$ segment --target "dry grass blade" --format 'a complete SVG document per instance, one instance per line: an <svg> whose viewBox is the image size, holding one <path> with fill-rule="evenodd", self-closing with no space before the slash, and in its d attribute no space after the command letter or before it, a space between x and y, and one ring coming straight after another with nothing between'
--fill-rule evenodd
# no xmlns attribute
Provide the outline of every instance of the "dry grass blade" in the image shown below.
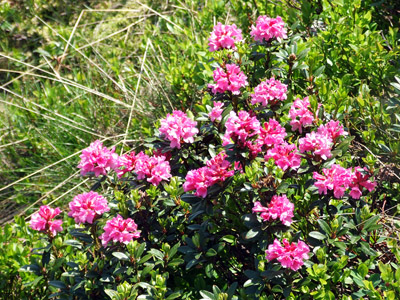
<svg viewBox="0 0 400 300"><path fill-rule="evenodd" d="M112 82L122 91L123 91L123 89L118 82L117 82L104 70L97 64L88 57L81 51L77 48L72 45L71 46L71 47L86 59L91 64L103 74L108 79ZM67 42L67 40L60 34L47 23L42 19L38 16L34 16L38 19L64 41ZM132 92L128 90L126 91L133 96L134 96Z"/></svg>
<svg viewBox="0 0 400 300"><path fill-rule="evenodd" d="M145 51L143 57L142 61L141 68L138 79L137 83L134 97L131 104L129 117L128 122L126 128L125 134L123 142L123 144L124 146L126 142L126 138L128 134L129 129L133 114L133 107L135 106L136 98L139 88L143 70L145 61L146 61L146 57L148 49L150 42L149 43L150 40L148 38ZM121 152L122 154L122 150L121 148Z"/></svg>

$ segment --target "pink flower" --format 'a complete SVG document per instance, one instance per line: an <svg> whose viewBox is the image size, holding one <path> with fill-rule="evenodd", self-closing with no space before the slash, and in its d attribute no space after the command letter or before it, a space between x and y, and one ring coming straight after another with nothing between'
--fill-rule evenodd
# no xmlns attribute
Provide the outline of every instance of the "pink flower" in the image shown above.
<svg viewBox="0 0 400 300"><path fill-rule="evenodd" d="M170 175L171 170L170 165L168 161L165 161L165 157L163 156L159 156L157 157L151 157L149 161L149 173L147 180L149 182L156 186L162 181L168 181L170 177L172 177L171 173Z"/></svg>
<svg viewBox="0 0 400 300"><path fill-rule="evenodd" d="M222 117L222 115L221 117L223 111L222 107L225 105L221 102L215 102L214 100L214 107L213 107L211 112L208 114L210 118L210 119L213 123L215 120L220 121L221 121Z"/></svg>
<svg viewBox="0 0 400 300"><path fill-rule="evenodd" d="M356 167L355 170L352 175L352 181L349 187L351 189L350 193L349 193L351 197L355 199L359 199L362 195L362 191L363 187L367 189L370 192L374 190L377 184L376 182L373 182L369 180L370 176L371 176L366 168Z"/></svg>
<svg viewBox="0 0 400 300"><path fill-rule="evenodd" d="M359 199L362 195L362 191L363 187L371 192L376 187L377 183L370 180L369 179L371 175L369 174L367 169L359 167L355 167L354 173L351 168L346 169L334 163L330 169L323 169L323 175L316 172L313 173L313 178L317 180L314 184L318 189L320 194L327 194L327 190L333 190L335 198L341 198L349 187L350 189L350 196L355 199Z"/></svg>
<svg viewBox="0 0 400 300"><path fill-rule="evenodd" d="M163 180L167 181L172 176L170 173L171 169L168 161L166 161L166 156L162 155L158 155L150 157L144 153L141 152L136 155L134 153L126 155L121 157L118 163L118 168L125 167L124 169L118 169L117 172L119 178L123 176L126 172L135 172L137 175L137 179L140 180L147 178L147 181L151 183L156 186Z"/></svg>
<svg viewBox="0 0 400 300"><path fill-rule="evenodd" d="M46 205L42 205L38 212L34 213L31 218L30 227L35 230L40 231L47 231L53 235L51 236L55 236L57 232L61 232L63 230L62 226L63 220L52 220L62 212L58 207L53 209Z"/></svg>
<svg viewBox="0 0 400 300"><path fill-rule="evenodd" d="M77 195L69 204L70 211L67 215L74 218L77 224L86 223L92 224L95 218L110 210L107 200L102 196L95 192L91 191L90 192Z"/></svg>
<svg viewBox="0 0 400 300"><path fill-rule="evenodd" d="M260 216L265 220L269 220L270 217L268 212L268 208L263 206L262 205L259 201L256 201L252 210L253 213L260 212L261 212Z"/></svg>
<svg viewBox="0 0 400 300"><path fill-rule="evenodd" d="M324 193L326 195L328 190L333 190L335 198L342 198L346 190L352 182L352 174L351 169L346 169L337 164L333 164L330 169L322 169L323 175L316 172L313 173L313 177L317 181L313 184L317 187L320 194Z"/></svg>
<svg viewBox="0 0 400 300"><path fill-rule="evenodd" d="M269 260L277 259L281 264L285 268L289 268L293 270L293 271L297 271L304 264L304 260L306 260L309 258L308 254L310 251L309 247L302 241L298 241L297 244L293 242L290 244L287 239L283 239L283 247L279 241L279 240L275 239L273 244L269 245L268 249L266 251L266 258Z"/></svg>
<svg viewBox="0 0 400 300"><path fill-rule="evenodd" d="M195 142L193 136L199 132L197 128L196 129L197 122L193 121L182 111L176 110L172 114L167 114L166 118L161 120L161 125L159 129L162 136L168 140L171 141L170 146L172 148L176 148L180 149L182 142L189 143Z"/></svg>
<svg viewBox="0 0 400 300"><path fill-rule="evenodd" d="M344 136L349 134L348 133L344 131L343 126L339 124L341 123L338 121L334 121L332 120L327 123L328 124L322 125L318 128L317 132L322 135L328 136L332 139L333 143L336 143L336 141L340 136Z"/></svg>
<svg viewBox="0 0 400 300"><path fill-rule="evenodd" d="M225 124L226 130L223 141L224 146L230 143L231 139L235 144L237 144L242 147L246 147L250 138L259 134L260 132L260 124L256 117L250 115L247 111L239 111L238 115L233 111L230 112L230 116Z"/></svg>
<svg viewBox="0 0 400 300"><path fill-rule="evenodd" d="M209 169L209 175L210 186L217 183L222 182L223 182L228 178L234 175L234 170L231 170L231 166L232 167L230 162L226 160L227 156L225 152L223 151L217 155L213 158L207 162L207 166Z"/></svg>
<svg viewBox="0 0 400 300"><path fill-rule="evenodd" d="M284 101L287 97L286 93L287 91L287 85L283 84L278 80L273 79L275 78L271 78L262 82L257 86L256 86L254 90L254 94L251 94L251 102L253 105L260 102L263 106L267 106L269 102L269 104L273 105L277 103L277 101Z"/></svg>
<svg viewBox="0 0 400 300"><path fill-rule="evenodd" d="M270 148L264 158L266 162L271 158L275 159L275 164L280 167L284 172L289 168L296 169L300 167L301 161L301 157L298 153L297 148L295 144L289 144L285 142L279 145L275 145L271 150Z"/></svg>
<svg viewBox="0 0 400 300"><path fill-rule="evenodd" d="M279 219L284 225L289 226L292 222L294 208L294 204L290 202L286 195L278 196L274 195L271 200L267 208L262 206L260 202L255 202L252 211L255 212L261 212L261 216L265 221L269 221L271 219L275 220L279 218Z"/></svg>
<svg viewBox="0 0 400 300"><path fill-rule="evenodd" d="M214 94L219 93L224 93L225 91L229 91L236 95L240 94L240 88L244 87L248 84L247 80L247 76L240 70L239 66L232 64L226 64L225 69L218 67L213 73L213 77L216 84L209 84L208 87L211 88Z"/></svg>
<svg viewBox="0 0 400 300"><path fill-rule="evenodd" d="M118 159L118 155L114 152L116 148L109 150L98 140L96 140L87 148L83 150L81 156L80 154L81 161L78 166L78 168L82 168L81 173L82 176L89 172L94 172L96 177L101 175L105 175L111 169L115 169Z"/></svg>
<svg viewBox="0 0 400 300"><path fill-rule="evenodd" d="M251 29L251 35L255 41L264 41L262 40L268 41L275 38L280 38L284 39L287 38L287 32L285 28L284 29L285 24L280 16L277 16L277 18L270 18L264 15L265 16L259 16L256 22L256 26L252 25Z"/></svg>
<svg viewBox="0 0 400 300"><path fill-rule="evenodd" d="M316 132L306 133L306 137L299 139L299 149L302 154L306 152L311 151L313 155L317 155L323 159L326 160L332 156L331 150L333 145L332 139L328 136Z"/></svg>
<svg viewBox="0 0 400 300"><path fill-rule="evenodd" d="M234 170L231 170L232 166L230 162L226 160L227 154L223 151L217 155L213 158L207 162L207 166L197 169L189 171L186 176L186 181L183 186L185 192L196 190L195 195L205 198L207 195L207 189L215 184L224 182L228 178L234 175Z"/></svg>
<svg viewBox="0 0 400 300"><path fill-rule="evenodd" d="M269 119L269 121L264 123L264 127L260 127L260 131L258 141L263 145L270 146L282 144L287 134L286 133L285 128L280 125L279 122L274 119Z"/></svg>
<svg viewBox="0 0 400 300"><path fill-rule="evenodd" d="M123 243L127 244L134 238L140 238L140 233L137 229L137 224L131 218L125 219L118 215L112 219L107 221L104 227L104 233L99 237L102 241L102 244L105 248L110 241Z"/></svg>
<svg viewBox="0 0 400 300"><path fill-rule="evenodd" d="M157 157L161 156L165 157L165 160L168 161L172 158L172 154L171 151L163 152L163 149L159 148L161 149L153 150L153 156Z"/></svg>
<svg viewBox="0 0 400 300"><path fill-rule="evenodd" d="M209 51L213 52L222 49L236 49L235 43L242 41L242 37L241 30L237 28L236 24L230 25L222 25L219 21L216 26L214 26L213 30L209 39Z"/></svg>
<svg viewBox="0 0 400 300"><path fill-rule="evenodd" d="M207 189L210 185L210 179L209 181L210 173L210 169L207 167L202 167L202 168L191 170L187 173L185 180L186 180L183 186L184 191L187 192L192 190L196 190L195 195L198 196L205 198L207 195Z"/></svg>
<svg viewBox="0 0 400 300"><path fill-rule="evenodd" d="M308 97L306 97L302 100L299 99L299 98L295 100L291 107L289 113L289 117L293 120L289 123L292 127L292 131L299 130L300 133L302 133L302 127L303 129L306 125L310 125L312 124L314 120L314 116L310 109L311 109L311 106Z"/></svg>
<svg viewBox="0 0 400 300"><path fill-rule="evenodd" d="M135 152L131 152L131 153L120 156L117 162L116 171L118 178L121 178L124 174L129 173L134 171L136 164L137 156L136 158Z"/></svg>

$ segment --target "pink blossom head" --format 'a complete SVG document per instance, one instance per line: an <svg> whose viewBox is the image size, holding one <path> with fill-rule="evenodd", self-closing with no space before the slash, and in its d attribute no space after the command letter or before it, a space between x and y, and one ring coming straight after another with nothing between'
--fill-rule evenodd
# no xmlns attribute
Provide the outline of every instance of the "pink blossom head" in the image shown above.
<svg viewBox="0 0 400 300"><path fill-rule="evenodd" d="M230 143L231 139L235 144L237 144L242 147L246 147L250 138L257 136L260 132L260 123L257 118L246 111L242 110L237 114L233 111L230 112L230 116L225 124L226 130L223 144L224 146Z"/></svg>
<svg viewBox="0 0 400 300"><path fill-rule="evenodd" d="M236 49L235 43L242 41L243 37L242 38L241 30L237 28L236 24L230 25L222 25L219 21L216 26L214 26L213 30L209 39L209 51L213 52L222 49Z"/></svg>
<svg viewBox="0 0 400 300"><path fill-rule="evenodd" d="M261 217L265 220L263 221L275 220L279 219L285 226L290 226L292 222L294 208L294 204L290 202L286 195L278 196L274 195L271 200L267 208L262 206L260 202L255 202L252 211L255 212L261 212Z"/></svg>
<svg viewBox="0 0 400 300"><path fill-rule="evenodd" d="M274 145L274 147L268 150L264 158L266 162L271 158L275 159L275 164L280 167L284 171L290 168L295 169L299 168L301 163L301 157L298 152L297 148L295 144L289 144L285 142L281 144Z"/></svg>
<svg viewBox="0 0 400 300"><path fill-rule="evenodd" d="M229 91L236 95L240 95L240 88L244 87L248 85L247 77L240 69L238 65L232 64L226 64L224 68L218 67L213 73L213 77L216 84L209 84L208 86L214 94L219 93L224 93L225 91Z"/></svg>
<svg viewBox="0 0 400 300"><path fill-rule="evenodd" d="M352 182L352 174L351 170L344 168L337 164L333 164L330 169L324 168L322 171L323 175L316 172L313 173L313 178L317 181L313 184L318 188L320 194L327 194L327 190L333 190L335 198L342 198L346 190Z"/></svg>
<svg viewBox="0 0 400 300"><path fill-rule="evenodd" d="M267 106L268 104L273 105L280 101L284 101L287 97L286 92L287 94L287 85L283 84L278 80L273 79L275 78L271 78L267 80L260 83L259 85L255 87L254 92L251 96L251 102L253 105L260 102L262 106Z"/></svg>
<svg viewBox="0 0 400 300"><path fill-rule="evenodd" d="M232 166L230 162L226 160L227 156L224 150L217 155L213 158L207 162L207 166L209 169L208 176L209 184L210 186L217 183L223 182L228 178L234 175L234 170L232 170Z"/></svg>
<svg viewBox="0 0 400 300"><path fill-rule="evenodd" d="M136 163L137 158L135 152L133 152L120 156L116 164L116 171L118 178L121 178L124 174L129 173L134 171Z"/></svg>
<svg viewBox="0 0 400 300"><path fill-rule="evenodd" d="M323 125L320 126L317 131L319 134L324 135L330 137L334 144L335 142L336 144L336 140L341 136L349 135L348 134L343 128L339 121L335 121L331 120L327 124Z"/></svg>
<svg viewBox="0 0 400 300"><path fill-rule="evenodd" d="M171 176L172 178L170 165L168 161L166 161L164 156L154 156L149 159L149 174L147 180L147 181L151 183L155 186L159 185L162 181L168 181Z"/></svg>
<svg viewBox="0 0 400 300"><path fill-rule="evenodd" d="M185 192L196 190L195 195L198 196L205 198L207 195L207 189L210 185L211 187L210 180L210 169L207 167L202 167L202 168L191 170L187 173L185 180L186 180L184 184L183 183L183 188Z"/></svg>
<svg viewBox="0 0 400 300"><path fill-rule="evenodd" d="M87 148L83 150L81 156L80 154L81 161L78 165L78 168L81 168L81 175L84 175L89 172L94 172L95 176L105 175L111 169L116 168L118 160L118 156L115 152L115 147L110 150L103 146L102 142L96 140Z"/></svg>
<svg viewBox="0 0 400 300"><path fill-rule="evenodd" d="M359 199L362 195L362 191L364 187L366 189L370 192L374 190L377 184L376 182L370 180L371 175L369 172L366 168L356 167L352 175L351 183L349 184L350 192L350 196L355 199Z"/></svg>
<svg viewBox="0 0 400 300"><path fill-rule="evenodd" d="M266 257L269 261L276 259L281 263L282 267L293 269L291 270L296 271L302 267L305 259L306 261L309 257L308 254L310 251L309 247L302 241L298 241L297 244L293 242L290 244L287 239L283 239L283 247L279 241L279 240L275 239L273 244L269 245L268 249L266 251Z"/></svg>
<svg viewBox="0 0 400 300"><path fill-rule="evenodd" d="M137 224L131 218L125 219L118 215L112 219L107 221L104 227L104 233L99 237L102 241L102 246L106 247L110 241L123 243L127 244L134 238L140 238L140 233L137 229Z"/></svg>
<svg viewBox="0 0 400 300"><path fill-rule="evenodd" d="M104 197L93 191L91 191L86 193L80 194L74 197L74 198L69 204L70 211L67 215L74 218L77 224L86 223L92 224L95 219L100 216L104 213L110 210L107 200Z"/></svg>
<svg viewBox="0 0 400 300"><path fill-rule="evenodd" d="M291 126L293 131L298 130L302 134L302 130L305 126L313 124L314 119L314 115L311 111L311 107L308 96L306 97L302 100L298 98L297 98L292 105L289 112L289 116L292 120L290 123Z"/></svg>
<svg viewBox="0 0 400 300"><path fill-rule="evenodd" d="M252 213L261 212L260 216L265 220L269 220L270 216L269 218L268 208L263 206L262 205L259 201L257 201L254 203L254 207L252 209Z"/></svg>
<svg viewBox="0 0 400 300"><path fill-rule="evenodd" d="M259 16L256 22L256 26L252 25L251 29L251 35L255 41L264 41L262 40L268 41L272 39L278 38L285 39L287 38L287 32L285 28L285 24L280 16L278 16L275 18L270 18L264 15L265 16Z"/></svg>
<svg viewBox="0 0 400 300"><path fill-rule="evenodd" d="M274 145L278 145L283 143L286 136L286 132L285 128L281 126L279 122L274 119L269 119L269 121L264 123L264 127L260 127L259 140L259 142L269 147Z"/></svg>
<svg viewBox="0 0 400 300"><path fill-rule="evenodd" d="M194 136L199 132L196 127L197 123L189 118L187 116L184 112L178 110L174 110L173 114L168 114L166 118L161 120L161 125L159 129L162 136L163 137L171 142L170 145L171 148L176 148L180 149L182 143L194 143Z"/></svg>
<svg viewBox="0 0 400 300"><path fill-rule="evenodd" d="M54 220L55 217L61 213L61 210L58 208L53 209L46 205L42 205L38 212L34 213L31 218L30 227L35 230L40 231L44 231L44 232L48 231L53 236L55 236L57 232L61 232L63 230L62 226L63 220Z"/></svg>
<svg viewBox="0 0 400 300"><path fill-rule="evenodd" d="M224 106L224 103L220 102L217 102L215 101L213 102L214 106L211 111L208 115L209 116L211 121L214 122L215 120L220 121L221 121L222 117L222 113L223 111L222 107Z"/></svg>
<svg viewBox="0 0 400 300"><path fill-rule="evenodd" d="M332 156L331 150L333 145L333 142L330 136L324 135L316 132L306 133L306 137L299 139L299 149L301 153L310 152L315 156L318 156L325 160L326 160Z"/></svg>

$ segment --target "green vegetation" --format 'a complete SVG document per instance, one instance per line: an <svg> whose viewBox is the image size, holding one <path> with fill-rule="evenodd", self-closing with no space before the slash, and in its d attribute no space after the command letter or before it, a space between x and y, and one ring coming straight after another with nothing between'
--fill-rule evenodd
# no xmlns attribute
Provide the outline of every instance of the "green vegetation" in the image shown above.
<svg viewBox="0 0 400 300"><path fill-rule="evenodd" d="M258 78L274 76L287 79L289 84L289 103L298 96L309 96L312 102L324 104L319 116L340 120L350 133L349 143L341 153L346 164L365 165L374 172L378 187L350 212L342 210L343 215L332 216L324 210L325 223L311 213L298 229L306 236L312 231L315 245L319 247L301 275L310 278L306 281L296 280L305 286L296 291L305 299L310 293L314 299L332 299L339 294L345 299L397 299L400 294L399 248L400 150L400 8L398 1L348 0L266 1L178 1L122 1L114 5L104 1L30 0L4 1L0 2L0 182L0 221L3 225L0 234L0 287L5 298L16 299L47 296L47 288L56 293L61 286L57 278L61 273L54 272L51 287L44 286L38 272L24 272L20 267L35 263L41 267L47 242L25 224L41 204L64 207L77 194L89 190L97 182L80 177L77 167L81 150L98 138L109 148L116 144L118 153L142 147L155 132L158 120L175 109L203 114L212 103L206 89L212 78L213 62L206 46L209 34L216 22L236 23L247 36L258 15L281 16L290 29L291 41L270 54L269 67ZM209 237L210 232L199 228L209 219L205 218L191 223L193 232L185 231L185 236L172 242L194 248L174 253L175 257L164 266L159 264L171 250L172 243L163 240L146 255L139 244L131 245L125 254L118 257L118 264L123 265L126 254L139 259L143 254L149 261L137 269L147 281L132 290L133 283L116 283L105 293L114 299L135 299L136 292L151 290L158 295L146 299L164 299L166 294L180 297L176 287L184 287L187 299L227 299L234 294L240 298L263 285L266 270L252 266L245 274L250 282L246 287L222 284L221 271L208 268L204 277L194 264L188 267L200 245L211 255L200 253L209 267L214 251L226 258L231 248L219 248L220 243L235 245L240 244L235 237L227 236L220 241ZM83 245L65 241L80 239L70 236L53 242L64 249L81 249ZM255 164L248 168L242 182L252 184L261 167ZM72 256L51 260L52 268L57 269L57 265L75 260L84 266L85 258ZM181 269L189 268L194 275L185 282L175 282L170 275L187 276ZM113 195L103 186L109 197L118 203L132 195ZM174 222L183 217L179 208L172 205L166 211L176 213ZM268 287L281 296L287 293L279 284ZM343 249L343 243L351 243L352 256ZM304 194L294 191L298 206ZM71 264L66 272L74 273L76 267ZM317 198L315 194L306 194L307 200ZM166 212L158 210L154 212L161 216ZM184 229L171 225L170 230Z"/></svg>

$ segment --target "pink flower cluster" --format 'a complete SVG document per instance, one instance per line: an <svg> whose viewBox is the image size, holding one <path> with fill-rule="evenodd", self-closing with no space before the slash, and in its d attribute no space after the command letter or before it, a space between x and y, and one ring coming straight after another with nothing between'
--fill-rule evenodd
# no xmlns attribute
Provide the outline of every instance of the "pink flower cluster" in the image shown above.
<svg viewBox="0 0 400 300"><path fill-rule="evenodd" d="M348 134L348 133L344 131L343 126L339 124L341 123L338 121L334 121L332 120L327 123L328 124L322 125L317 129L318 134L319 134L327 136L335 143L340 136L344 136Z"/></svg>
<svg viewBox="0 0 400 300"><path fill-rule="evenodd" d="M161 125L159 129L161 135L171 142L170 145L171 148L176 148L180 149L182 143L194 143L194 136L199 132L196 127L197 123L189 118L187 116L184 112L178 110L174 110L173 114L167 114L166 118L161 120Z"/></svg>
<svg viewBox="0 0 400 300"><path fill-rule="evenodd" d="M235 43L242 41L243 37L242 38L241 30L237 28L236 24L230 25L222 25L219 21L216 26L214 26L213 30L209 39L209 51L213 52L222 49L236 49Z"/></svg>
<svg viewBox="0 0 400 300"><path fill-rule="evenodd" d="M53 209L46 205L42 205L38 212L34 213L31 218L30 227L35 230L40 231L47 231L53 235L51 236L55 236L57 232L61 232L63 230L62 226L63 220L52 220L61 213L61 210L58 208Z"/></svg>
<svg viewBox="0 0 400 300"><path fill-rule="evenodd" d="M365 188L370 192L375 189L377 183L368 179L372 176L368 174L367 170L360 167L356 167L354 171L350 168L346 169L337 164L333 164L330 169L322 169L323 175L316 172L313 173L313 178L317 180L314 184L318 189L320 194L327 194L327 190L333 190L335 198L342 198L347 189L350 189L350 196L355 199L359 199L362 194L362 189Z"/></svg>
<svg viewBox="0 0 400 300"><path fill-rule="evenodd" d="M284 143L276 145L272 148L268 150L264 158L266 162L271 158L275 159L275 164L280 167L284 172L289 168L296 169L300 167L301 161L301 157L298 152L297 148L295 144L289 144L285 141Z"/></svg>
<svg viewBox="0 0 400 300"><path fill-rule="evenodd" d="M92 142L89 147L83 150L81 156L80 154L81 161L78 166L78 168L81 168L81 175L84 175L89 172L94 172L96 177L101 175L105 175L110 169L114 169L118 160L118 156L115 152L115 147L110 150L103 146L102 141L97 140Z"/></svg>
<svg viewBox="0 0 400 300"><path fill-rule="evenodd" d="M96 217L100 216L104 213L110 210L107 200L104 197L93 191L91 191L86 193L80 194L74 197L74 198L69 204L70 211L67 216L73 217L77 224L86 223L92 224Z"/></svg>
<svg viewBox="0 0 400 300"><path fill-rule="evenodd" d="M310 151L313 155L317 155L323 159L326 160L332 156L331 150L333 145L333 142L329 135L322 134L317 132L306 133L306 137L299 139L299 149L301 153L304 153Z"/></svg>
<svg viewBox="0 0 400 300"><path fill-rule="evenodd" d="M242 147L248 147L250 142L249 141L253 136L257 136L260 132L260 124L256 117L257 116L252 116L246 111L243 110L238 112L238 116L234 111L231 111L228 119L225 124L226 130L225 134L223 138L223 146L231 143L231 139L235 144L237 144Z"/></svg>
<svg viewBox="0 0 400 300"><path fill-rule="evenodd" d="M274 119L269 119L268 122L265 122L263 127L260 127L260 130L258 140L257 140L259 144L268 146L269 147L275 145L282 144L287 134L285 128L281 126L279 122Z"/></svg>
<svg viewBox="0 0 400 300"><path fill-rule="evenodd" d="M104 227L104 233L99 237L102 241L102 244L105 248L110 241L123 243L127 244L134 238L140 238L140 233L137 229L137 224L131 218L125 219L118 215L112 219L107 221Z"/></svg>
<svg viewBox="0 0 400 300"><path fill-rule="evenodd" d="M302 132L302 127L303 129L306 125L310 125L312 124L314 120L314 116L310 109L311 107L308 97L306 97L302 100L298 98L297 98L292 105L289 112L289 116L292 120L290 123L291 126L293 131L298 130L301 134Z"/></svg>
<svg viewBox="0 0 400 300"><path fill-rule="evenodd" d="M283 247L279 240L275 239L273 244L269 245L268 249L266 251L266 258L270 261L274 259L278 260L284 268L289 268L296 271L302 267L305 259L306 261L309 257L308 254L310 251L309 247L302 241L298 241L297 244L293 242L290 244L287 239L283 239Z"/></svg>
<svg viewBox="0 0 400 300"><path fill-rule="evenodd" d="M255 41L264 41L262 40L268 41L275 38L280 38L284 39L287 38L287 32L285 28L285 24L280 16L277 16L277 18L270 18L264 15L265 16L259 16L256 22L256 26L252 25L251 29L251 35Z"/></svg>
<svg viewBox="0 0 400 300"><path fill-rule="evenodd" d="M244 87L248 84L247 80L247 76L240 70L239 66L232 64L226 64L225 69L218 67L213 73L213 77L216 84L209 84L208 86L214 94L219 93L224 93L225 91L229 91L236 95L240 94L240 88Z"/></svg>
<svg viewBox="0 0 400 300"><path fill-rule="evenodd" d="M226 160L227 154L223 151L207 162L207 166L197 169L189 171L186 176L186 181L183 186L185 192L189 191L196 190L195 195L200 196L204 198L207 196L207 189L216 183L220 183L225 181L229 177L234 176L234 170L231 170L231 163Z"/></svg>
<svg viewBox="0 0 400 300"><path fill-rule="evenodd" d="M256 86L254 90L254 94L251 94L251 102L253 105L260 102L263 106L267 106L269 104L273 105L277 103L277 101L283 101L287 99L287 94L286 96L287 89L287 85L283 84L278 80L275 80L275 78L271 78L262 82L257 86Z"/></svg>
<svg viewBox="0 0 400 300"><path fill-rule="evenodd" d="M221 121L222 117L222 115L221 117L223 111L222 107L224 106L224 103L220 102L215 102L215 101L213 102L214 106L209 114L209 117L212 122L216 121L214 120Z"/></svg>
<svg viewBox="0 0 400 300"><path fill-rule="evenodd" d="M137 175L137 179L141 180L147 178L147 181L151 183L156 186L163 180L167 181L172 175L170 174L171 170L170 165L168 161L166 161L166 156L158 155L150 157L142 152L138 153L136 156L134 152L120 157L118 164L119 168L125 167L122 169L118 169L117 172L119 178L123 176L125 173L134 171Z"/></svg>
<svg viewBox="0 0 400 300"><path fill-rule="evenodd" d="M262 206L260 202L255 202L252 210L254 214L256 212L261 212L261 216L265 222L271 219L275 220L279 218L279 219L284 225L289 226L292 222L294 208L294 204L290 202L286 195L278 196L274 195L271 201L267 207Z"/></svg>

